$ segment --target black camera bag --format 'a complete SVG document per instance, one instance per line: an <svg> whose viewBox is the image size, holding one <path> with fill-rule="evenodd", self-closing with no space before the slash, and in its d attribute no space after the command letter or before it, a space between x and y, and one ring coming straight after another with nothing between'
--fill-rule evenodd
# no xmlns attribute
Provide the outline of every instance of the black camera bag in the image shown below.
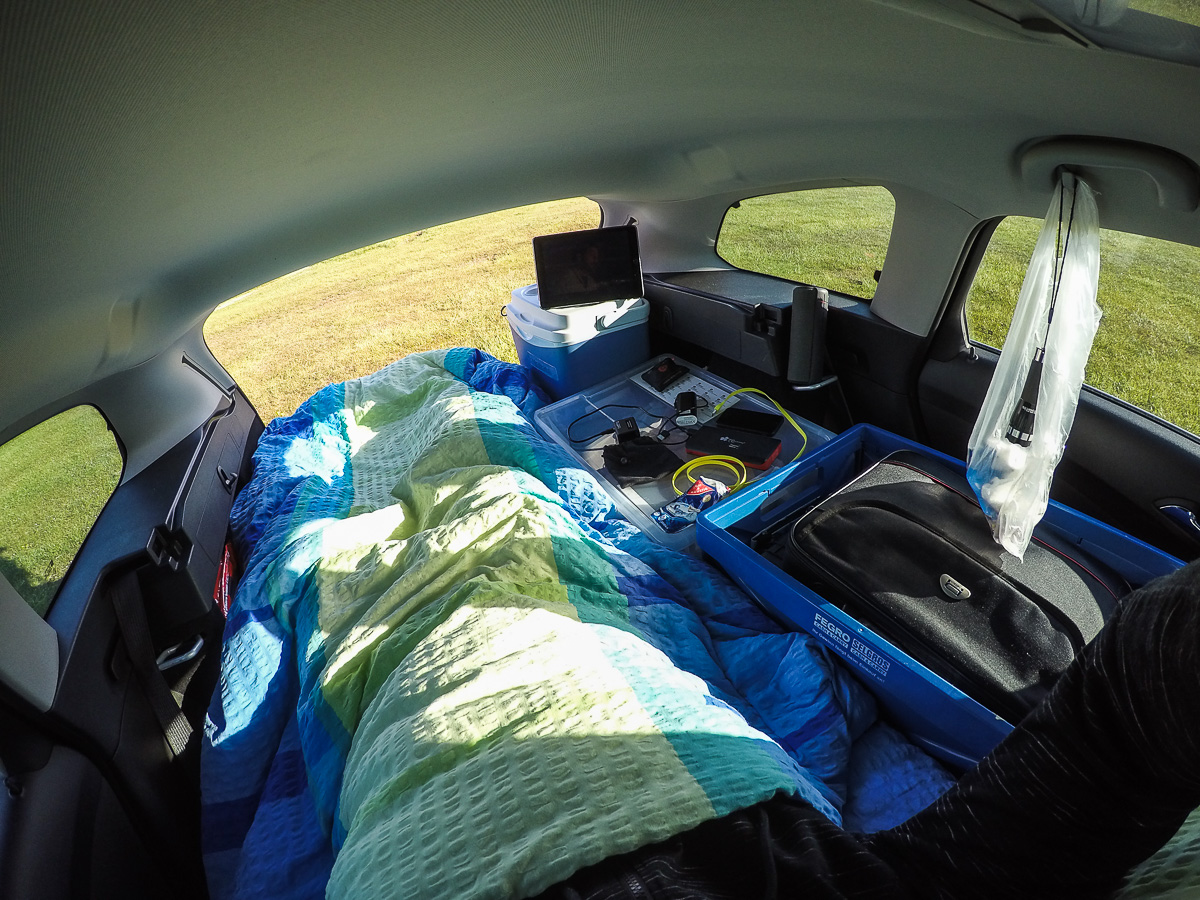
<svg viewBox="0 0 1200 900"><path fill-rule="evenodd" d="M1040 528L1021 560L1003 550L992 538L989 525L964 476L915 451L899 451L884 459L802 515L790 529L784 557L790 574L1007 721L1015 723L1039 701L1081 648L1096 635L1129 586L1101 563Z"/></svg>

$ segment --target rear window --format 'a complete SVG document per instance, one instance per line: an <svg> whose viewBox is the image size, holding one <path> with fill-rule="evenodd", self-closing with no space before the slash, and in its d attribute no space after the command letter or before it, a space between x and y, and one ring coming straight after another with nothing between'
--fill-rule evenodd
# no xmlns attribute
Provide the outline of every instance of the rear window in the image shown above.
<svg viewBox="0 0 1200 900"><path fill-rule="evenodd" d="M1103 313L1086 370L1084 382L1196 434L1200 429L1200 248L1101 228L1098 301ZM968 331L972 340L998 349L1003 347L1020 288L1043 220L1011 216L998 225L972 284L966 307Z"/></svg>
<svg viewBox="0 0 1200 900"><path fill-rule="evenodd" d="M740 268L824 287L830 290L869 300L875 295L876 273L882 270L894 218L895 202L886 188L871 186L818 189L770 195L744 200L727 212L718 236L716 251L725 261Z"/></svg>
<svg viewBox="0 0 1200 900"><path fill-rule="evenodd" d="M100 513L119 482L123 466L121 452L102 415L93 407L80 405L35 426L0 447L0 559L0 573L40 615L45 615L63 578Z"/></svg>
<svg viewBox="0 0 1200 900"><path fill-rule="evenodd" d="M406 354L442 347L471 346L513 363L517 357L508 321L500 314L513 289L536 282L531 240L535 236L593 228L600 224L600 209L593 200L573 198L487 214L410 233L320 262L260 286L217 308L204 325L204 336L212 352L250 398L264 421L291 413L304 399L327 384L365 375Z"/></svg>

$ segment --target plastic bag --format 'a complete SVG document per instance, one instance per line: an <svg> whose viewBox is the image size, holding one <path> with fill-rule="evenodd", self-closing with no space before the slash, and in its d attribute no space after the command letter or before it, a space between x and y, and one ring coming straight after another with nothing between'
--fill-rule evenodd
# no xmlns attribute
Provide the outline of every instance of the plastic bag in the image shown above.
<svg viewBox="0 0 1200 900"><path fill-rule="evenodd" d="M1002 353L968 445L968 478L990 523L997 542L1017 557L1022 556L1048 504L1050 484L1073 423L1086 363L1101 314L1095 300L1099 273L1099 226L1095 199L1088 185L1065 172L1054 195L1025 277Z"/></svg>

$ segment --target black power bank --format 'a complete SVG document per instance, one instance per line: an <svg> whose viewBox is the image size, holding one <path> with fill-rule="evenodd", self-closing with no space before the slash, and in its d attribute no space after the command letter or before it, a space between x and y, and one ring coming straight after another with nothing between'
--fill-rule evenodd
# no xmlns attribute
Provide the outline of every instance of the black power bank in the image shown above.
<svg viewBox="0 0 1200 900"><path fill-rule="evenodd" d="M723 427L734 430L770 436L774 436L783 422L783 416L777 413L734 406L721 413L715 421Z"/></svg>
<svg viewBox="0 0 1200 900"><path fill-rule="evenodd" d="M735 457L748 467L761 470L769 467L780 453L781 440L766 435L753 433L723 426L718 420L707 424L690 435L685 445L686 452L692 456L725 455Z"/></svg>

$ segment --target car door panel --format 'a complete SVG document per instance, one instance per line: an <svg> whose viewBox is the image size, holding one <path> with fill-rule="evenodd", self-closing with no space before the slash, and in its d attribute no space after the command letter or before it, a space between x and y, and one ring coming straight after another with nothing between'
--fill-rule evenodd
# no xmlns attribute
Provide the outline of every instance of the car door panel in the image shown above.
<svg viewBox="0 0 1200 900"><path fill-rule="evenodd" d="M167 896L170 892L170 874L145 843L109 783L86 756L61 743L49 745L47 756L37 767L17 776L10 775L0 798L0 896L18 898Z"/></svg>
<svg viewBox="0 0 1200 900"><path fill-rule="evenodd" d="M1051 497L1186 560L1200 556L1200 535L1190 534L1159 509L1173 503L1200 510L1200 441L1120 401L1085 387L1063 458L1054 476ZM923 367L919 382L919 403L928 443L959 458L965 457L967 442L999 356L986 348L975 348L944 361L931 360Z"/></svg>
<svg viewBox="0 0 1200 900"><path fill-rule="evenodd" d="M866 421L907 437L917 437L916 411L912 391L916 368L925 342L923 338L895 326L871 313L868 302L831 294L827 325L826 342L829 361L856 420Z"/></svg>
<svg viewBox="0 0 1200 900"><path fill-rule="evenodd" d="M206 896L199 856L198 731L217 673L223 614L212 598L226 542L228 515L237 487L245 481L262 423L242 393L233 389L207 422L116 489L68 571L46 620L58 635L62 658L54 701L48 712L36 710L9 691L0 689L0 709L5 733L0 752L10 791L0 802L0 871L11 896L57 897L138 895ZM190 646L202 638L204 650L193 660L160 675L154 657L178 645ZM154 695L174 705L175 715L187 721L193 737L172 750L165 734L163 708ZM122 583L131 594L136 617L120 611L115 592ZM41 884L36 894L20 893L24 884Z"/></svg>

